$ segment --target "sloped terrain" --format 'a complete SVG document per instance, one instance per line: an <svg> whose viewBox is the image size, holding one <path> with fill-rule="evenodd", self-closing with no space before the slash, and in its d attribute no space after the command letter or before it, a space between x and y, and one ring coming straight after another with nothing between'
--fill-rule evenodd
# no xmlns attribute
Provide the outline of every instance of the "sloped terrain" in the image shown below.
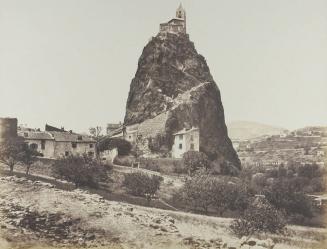
<svg viewBox="0 0 327 249"><path fill-rule="evenodd" d="M240 240L230 234L228 227L230 223L230 219L205 216L137 206L124 203L104 200L101 196L82 190L67 191L56 189L52 184L29 180L23 177L8 176L0 178L0 224L1 228L0 237L0 249L19 248L135 248L253 248L251 247L240 247ZM290 236L282 239L277 237L278 241L285 240L289 242L282 244L278 243L274 248L314 248L316 242L323 237L324 229L293 227L289 231ZM255 248L269 248L263 246Z"/></svg>

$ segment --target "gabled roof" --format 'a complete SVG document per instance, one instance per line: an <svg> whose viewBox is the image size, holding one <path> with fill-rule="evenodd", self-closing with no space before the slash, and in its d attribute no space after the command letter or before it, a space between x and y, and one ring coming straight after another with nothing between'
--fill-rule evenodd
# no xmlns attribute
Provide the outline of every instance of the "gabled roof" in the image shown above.
<svg viewBox="0 0 327 249"><path fill-rule="evenodd" d="M50 133L43 131L28 131L24 130L26 131L18 131L18 135L25 138L25 139L38 140L54 140L54 139Z"/></svg>
<svg viewBox="0 0 327 249"><path fill-rule="evenodd" d="M77 142L81 143L84 142L95 143L96 141L92 138L88 136L69 132L50 131L49 132L55 140L55 141L60 142Z"/></svg>
<svg viewBox="0 0 327 249"><path fill-rule="evenodd" d="M65 131L64 128L60 128L62 129L52 126L51 126L47 124L45 126L45 131L58 131L62 132Z"/></svg>
<svg viewBox="0 0 327 249"><path fill-rule="evenodd" d="M174 135L181 135L196 131L200 130L198 129L200 128L192 127L191 129L187 129L185 128L173 134Z"/></svg>

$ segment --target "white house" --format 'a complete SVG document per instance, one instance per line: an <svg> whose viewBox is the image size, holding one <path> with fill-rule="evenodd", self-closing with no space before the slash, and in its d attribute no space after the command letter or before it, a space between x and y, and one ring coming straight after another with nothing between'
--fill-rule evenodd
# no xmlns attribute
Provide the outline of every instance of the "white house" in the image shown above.
<svg viewBox="0 0 327 249"><path fill-rule="evenodd" d="M184 129L178 132L173 134L174 136L174 143L172 149L172 157L175 158L182 158L184 153L188 151L199 151L199 129L194 127L190 128L192 129Z"/></svg>

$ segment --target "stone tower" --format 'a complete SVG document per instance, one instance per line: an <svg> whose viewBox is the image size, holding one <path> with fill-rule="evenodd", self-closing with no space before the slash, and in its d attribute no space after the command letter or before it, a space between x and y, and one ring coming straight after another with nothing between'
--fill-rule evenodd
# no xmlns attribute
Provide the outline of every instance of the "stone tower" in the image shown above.
<svg viewBox="0 0 327 249"><path fill-rule="evenodd" d="M186 20L186 13L183 7L182 8L182 4L180 4L176 11L176 18L183 19L185 22Z"/></svg>

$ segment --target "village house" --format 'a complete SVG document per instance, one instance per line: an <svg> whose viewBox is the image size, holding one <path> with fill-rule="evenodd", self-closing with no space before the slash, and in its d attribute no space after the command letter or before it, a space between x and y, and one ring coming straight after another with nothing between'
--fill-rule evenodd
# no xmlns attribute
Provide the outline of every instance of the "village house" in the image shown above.
<svg viewBox="0 0 327 249"><path fill-rule="evenodd" d="M18 135L24 138L24 141L32 148L43 154L44 158L57 159L65 156L74 155L80 155L87 154L88 156L95 157L96 153L96 141L92 138L86 135L77 134L71 131L67 131L50 126L46 125L46 130L44 131L30 129L26 129L18 130Z"/></svg>
<svg viewBox="0 0 327 249"><path fill-rule="evenodd" d="M175 158L182 158L184 153L188 151L199 151L199 129L197 128L192 127L191 129L184 129L178 132L173 134L174 136L174 143L172 149L172 157Z"/></svg>

